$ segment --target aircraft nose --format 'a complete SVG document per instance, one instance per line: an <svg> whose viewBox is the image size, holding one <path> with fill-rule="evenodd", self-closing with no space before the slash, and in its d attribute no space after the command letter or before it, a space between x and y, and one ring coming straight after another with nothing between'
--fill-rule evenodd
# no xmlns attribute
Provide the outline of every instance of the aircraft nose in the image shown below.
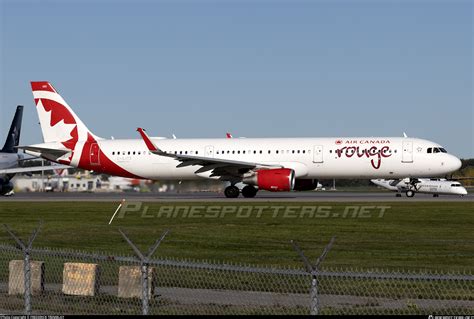
<svg viewBox="0 0 474 319"><path fill-rule="evenodd" d="M451 160L454 172L455 171L456 171L460 169L462 165L462 163L460 159L454 156L452 156L452 160Z"/></svg>

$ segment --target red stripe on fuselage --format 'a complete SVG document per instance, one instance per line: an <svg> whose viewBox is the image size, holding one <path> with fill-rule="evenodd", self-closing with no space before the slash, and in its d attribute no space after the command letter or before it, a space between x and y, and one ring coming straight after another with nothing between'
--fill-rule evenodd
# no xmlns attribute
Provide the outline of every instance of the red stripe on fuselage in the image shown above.
<svg viewBox="0 0 474 319"><path fill-rule="evenodd" d="M88 135L87 142L84 143L84 147L82 151L78 167L82 169L91 170L98 172L112 175L117 176L132 178L145 179L145 178L134 174L128 171L121 167L111 160L104 154L100 148L100 146L94 138L89 134ZM97 143L99 152L100 160L100 165L95 165L91 164L90 157L90 151L92 143Z"/></svg>

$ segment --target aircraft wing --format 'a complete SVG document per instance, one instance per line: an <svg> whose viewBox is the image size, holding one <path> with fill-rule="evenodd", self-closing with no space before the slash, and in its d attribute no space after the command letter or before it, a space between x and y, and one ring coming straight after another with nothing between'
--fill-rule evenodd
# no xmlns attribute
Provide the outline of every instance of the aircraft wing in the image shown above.
<svg viewBox="0 0 474 319"><path fill-rule="evenodd" d="M452 177L454 178L446 179L448 181L456 181L465 180L474 179L474 177Z"/></svg>
<svg viewBox="0 0 474 319"><path fill-rule="evenodd" d="M0 169L0 174L8 174L25 173L30 172L43 171L59 169L63 169L72 168L71 166L65 165L54 165L50 166L45 166L25 167L20 167L5 169Z"/></svg>
<svg viewBox="0 0 474 319"><path fill-rule="evenodd" d="M221 177L241 177L242 174L250 170L257 168L267 169L280 168L284 166L251 162L239 161L215 158L180 154L168 153L158 148L151 140L142 128L138 128L137 130L140 134L150 152L154 154L173 158L181 162L177 167L193 166L197 165L202 167L198 169L194 172L197 174L212 170L210 177L220 176Z"/></svg>

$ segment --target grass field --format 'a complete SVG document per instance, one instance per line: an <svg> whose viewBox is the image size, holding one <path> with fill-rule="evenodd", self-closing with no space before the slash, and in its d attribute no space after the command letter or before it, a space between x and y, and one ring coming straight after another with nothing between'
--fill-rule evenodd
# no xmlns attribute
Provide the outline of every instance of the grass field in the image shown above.
<svg viewBox="0 0 474 319"><path fill-rule="evenodd" d="M127 213L121 219L120 212L109 227L108 222L116 207L117 203L65 202L8 202L0 203L0 223L7 224L25 239L41 219L45 223L35 243L35 247L51 247L130 254L131 250L118 233L118 228L123 229L143 250L154 242L166 228L170 233L154 256L183 258L262 265L301 266L299 258L290 245L290 240L297 241L310 258L315 259L333 235L338 237L324 264L325 267L347 267L367 269L427 269L445 271L474 270L474 219L472 203L444 203L439 201L431 203L287 203L255 203L250 208L248 203L144 203L139 211ZM5 231L0 228L0 243L13 243ZM389 206L381 217L380 209L373 206ZM166 217L165 212L177 213L176 217ZM361 214L359 206L368 206ZM187 209L187 217L182 216Z"/></svg>

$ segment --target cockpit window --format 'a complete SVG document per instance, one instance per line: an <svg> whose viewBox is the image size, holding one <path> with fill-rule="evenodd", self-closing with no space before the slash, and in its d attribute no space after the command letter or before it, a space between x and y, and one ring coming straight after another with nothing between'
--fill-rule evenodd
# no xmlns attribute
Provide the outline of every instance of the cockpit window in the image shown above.
<svg viewBox="0 0 474 319"><path fill-rule="evenodd" d="M444 148L432 147L433 148L429 147L431 148L427 148L427 153L447 153L447 152Z"/></svg>
<svg viewBox="0 0 474 319"><path fill-rule="evenodd" d="M457 183L453 183L455 184L451 184L451 187L461 187L461 184Z"/></svg>

